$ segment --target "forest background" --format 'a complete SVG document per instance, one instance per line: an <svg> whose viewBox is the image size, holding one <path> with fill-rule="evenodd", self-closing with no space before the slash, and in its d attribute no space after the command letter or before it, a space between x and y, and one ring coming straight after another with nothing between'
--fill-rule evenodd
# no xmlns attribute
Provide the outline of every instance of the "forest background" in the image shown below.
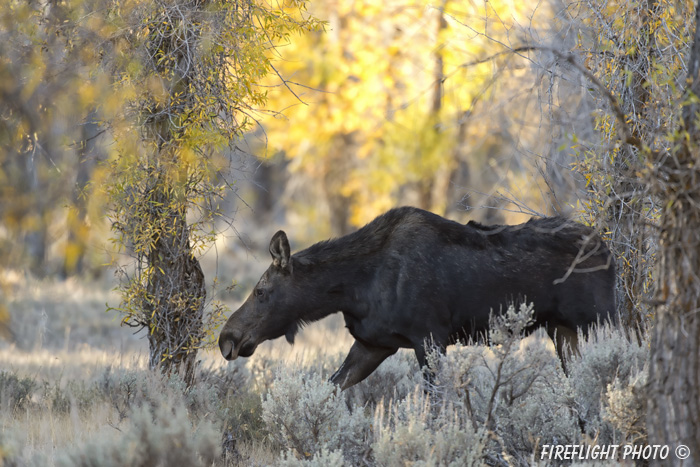
<svg viewBox="0 0 700 467"><path fill-rule="evenodd" d="M566 215L593 226L607 239L618 261L618 305L624 326L645 333L656 321L677 311L683 330L697 310L697 240L691 234L697 216L694 82L695 6L690 2L541 1L509 2L334 1L315 4L246 2L77 0L67 2L2 0L0 19L0 251L0 329L8 352L128 348L149 344L148 367L185 375L186 385L194 384L197 351L210 343L223 316L241 300L266 264L266 245L273 231L284 227L297 249L321 239L346 234L393 206L412 204L463 222L518 223L533 215ZM147 331L132 337L117 321ZM676 440L697 437L697 431L679 434Z"/></svg>

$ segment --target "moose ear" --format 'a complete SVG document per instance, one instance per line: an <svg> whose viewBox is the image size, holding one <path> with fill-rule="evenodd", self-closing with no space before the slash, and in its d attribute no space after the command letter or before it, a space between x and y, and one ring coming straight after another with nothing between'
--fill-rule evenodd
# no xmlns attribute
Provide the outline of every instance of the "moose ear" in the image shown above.
<svg viewBox="0 0 700 467"><path fill-rule="evenodd" d="M271 239L269 250L272 257L274 266L291 270L290 255L290 246L285 232L280 230Z"/></svg>

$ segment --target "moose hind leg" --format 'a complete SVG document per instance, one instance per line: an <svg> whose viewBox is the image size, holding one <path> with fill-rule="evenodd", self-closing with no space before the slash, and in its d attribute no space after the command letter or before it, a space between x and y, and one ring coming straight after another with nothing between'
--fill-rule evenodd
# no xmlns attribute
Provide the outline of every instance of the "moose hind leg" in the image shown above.
<svg viewBox="0 0 700 467"><path fill-rule="evenodd" d="M342 391L358 383L363 380L368 376L388 357L394 354L399 349L393 348L377 347L368 345L356 340L343 363L340 367L330 379L331 382L340 386Z"/></svg>

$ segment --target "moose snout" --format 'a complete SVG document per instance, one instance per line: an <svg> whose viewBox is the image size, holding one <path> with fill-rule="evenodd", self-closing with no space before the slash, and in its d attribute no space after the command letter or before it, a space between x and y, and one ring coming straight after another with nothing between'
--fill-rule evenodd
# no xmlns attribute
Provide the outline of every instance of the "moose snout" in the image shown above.
<svg viewBox="0 0 700 467"><path fill-rule="evenodd" d="M219 345L221 352L223 356L226 360L232 360L236 359L238 355L238 351L240 347L242 340L241 336L235 336L233 332L225 332L225 331L221 333L219 340Z"/></svg>

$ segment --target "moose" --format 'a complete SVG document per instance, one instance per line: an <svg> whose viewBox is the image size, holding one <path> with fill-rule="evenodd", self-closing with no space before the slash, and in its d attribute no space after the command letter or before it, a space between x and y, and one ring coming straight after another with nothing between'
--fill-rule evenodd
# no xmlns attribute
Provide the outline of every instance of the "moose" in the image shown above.
<svg viewBox="0 0 700 467"><path fill-rule="evenodd" d="M355 340L344 362L330 379L343 390L365 379L387 358L402 348L412 348L420 366L426 366L426 341L442 349L460 339L478 338L488 330L490 313L498 313L516 301L534 303L535 319L532 329L543 326L555 341L561 359L564 339L575 349L577 331L601 320L614 319L614 265L610 251L593 229L560 217L534 218L521 225L482 225L472 221L465 225L418 208L403 207L390 210L356 231L345 236L320 242L292 255L287 235L281 230L272 237L269 248L273 261L247 299L225 324L219 338L220 351L227 360L251 356L261 342L284 336L291 345L300 327L337 312L343 313L346 326Z"/></svg>

